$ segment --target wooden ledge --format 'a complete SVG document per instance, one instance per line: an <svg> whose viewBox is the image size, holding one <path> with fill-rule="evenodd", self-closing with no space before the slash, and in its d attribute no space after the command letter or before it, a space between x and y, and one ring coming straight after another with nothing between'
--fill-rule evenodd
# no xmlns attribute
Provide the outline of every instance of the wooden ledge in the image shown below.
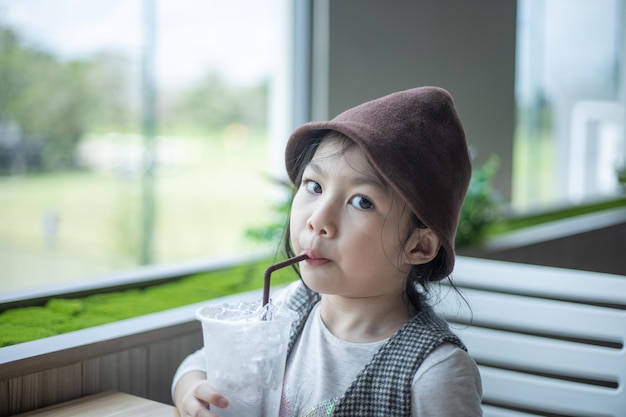
<svg viewBox="0 0 626 417"><path fill-rule="evenodd" d="M40 409L21 414L15 417L176 417L180 415L173 406L164 404L147 399L125 393L115 392L110 391L84 397L50 406Z"/></svg>

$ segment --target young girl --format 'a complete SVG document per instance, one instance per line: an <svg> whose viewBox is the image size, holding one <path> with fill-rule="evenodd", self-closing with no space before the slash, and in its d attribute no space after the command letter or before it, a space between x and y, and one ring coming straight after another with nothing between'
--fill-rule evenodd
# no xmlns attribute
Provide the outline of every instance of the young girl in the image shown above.
<svg viewBox="0 0 626 417"><path fill-rule="evenodd" d="M437 416L481 416L481 384L477 366L466 352L465 347L428 305L426 296L430 283L448 277L454 266L454 241L460 211L472 172L464 131L448 92L434 87L422 87L388 95L348 110L330 121L307 123L294 131L286 146L286 169L297 190L292 203L286 246L288 255L306 253L309 258L299 264L300 280L290 285L273 300L282 301L301 314L292 331L281 403L281 417L347 416ZM207 386L202 349L184 360L173 381L173 397L181 416L216 416L229 400Z"/></svg>

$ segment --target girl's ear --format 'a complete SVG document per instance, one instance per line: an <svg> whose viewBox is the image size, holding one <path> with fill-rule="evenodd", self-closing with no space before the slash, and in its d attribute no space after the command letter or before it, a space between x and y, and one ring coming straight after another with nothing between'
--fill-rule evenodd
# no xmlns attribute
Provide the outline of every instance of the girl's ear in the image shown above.
<svg viewBox="0 0 626 417"><path fill-rule="evenodd" d="M439 239L433 231L429 228L416 228L412 233L405 245L404 249L405 263L413 265L424 264L432 260L437 254L440 248L441 244Z"/></svg>

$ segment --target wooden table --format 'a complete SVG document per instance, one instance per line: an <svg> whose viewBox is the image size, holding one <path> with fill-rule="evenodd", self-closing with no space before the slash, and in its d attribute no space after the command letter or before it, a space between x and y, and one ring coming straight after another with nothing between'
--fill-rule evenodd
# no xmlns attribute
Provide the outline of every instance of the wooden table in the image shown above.
<svg viewBox="0 0 626 417"><path fill-rule="evenodd" d="M172 406L125 393L115 392L103 392L58 404L21 414L15 417L35 416L40 417L157 417L179 417L177 410Z"/></svg>

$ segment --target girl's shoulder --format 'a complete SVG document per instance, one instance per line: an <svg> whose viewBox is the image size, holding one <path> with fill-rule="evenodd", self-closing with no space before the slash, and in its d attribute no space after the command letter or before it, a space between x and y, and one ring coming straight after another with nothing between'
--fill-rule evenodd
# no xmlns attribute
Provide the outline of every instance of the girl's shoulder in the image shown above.
<svg viewBox="0 0 626 417"><path fill-rule="evenodd" d="M299 280L292 282L281 288L279 288L275 295L271 298L274 303L285 303L292 298L299 292L302 291L302 287L305 285Z"/></svg>
<svg viewBox="0 0 626 417"><path fill-rule="evenodd" d="M413 377L412 408L412 415L443 415L447 416L458 415L481 416L482 385L479 370L475 362L466 351L450 343L443 343L432 351L426 358ZM435 397L438 401L432 401ZM453 385L449 381L454 381Z"/></svg>
<svg viewBox="0 0 626 417"><path fill-rule="evenodd" d="M444 342L427 355L416 374L416 378L434 368L437 368L445 373L454 369L460 369L469 370L470 372L477 371L477 366L474 360L467 352L456 345L448 342Z"/></svg>
<svg viewBox="0 0 626 417"><path fill-rule="evenodd" d="M308 304L312 305L319 301L319 294L310 289L300 280L296 280L277 290L276 295L272 297L272 302L277 303L290 304L294 307L303 304Z"/></svg>

